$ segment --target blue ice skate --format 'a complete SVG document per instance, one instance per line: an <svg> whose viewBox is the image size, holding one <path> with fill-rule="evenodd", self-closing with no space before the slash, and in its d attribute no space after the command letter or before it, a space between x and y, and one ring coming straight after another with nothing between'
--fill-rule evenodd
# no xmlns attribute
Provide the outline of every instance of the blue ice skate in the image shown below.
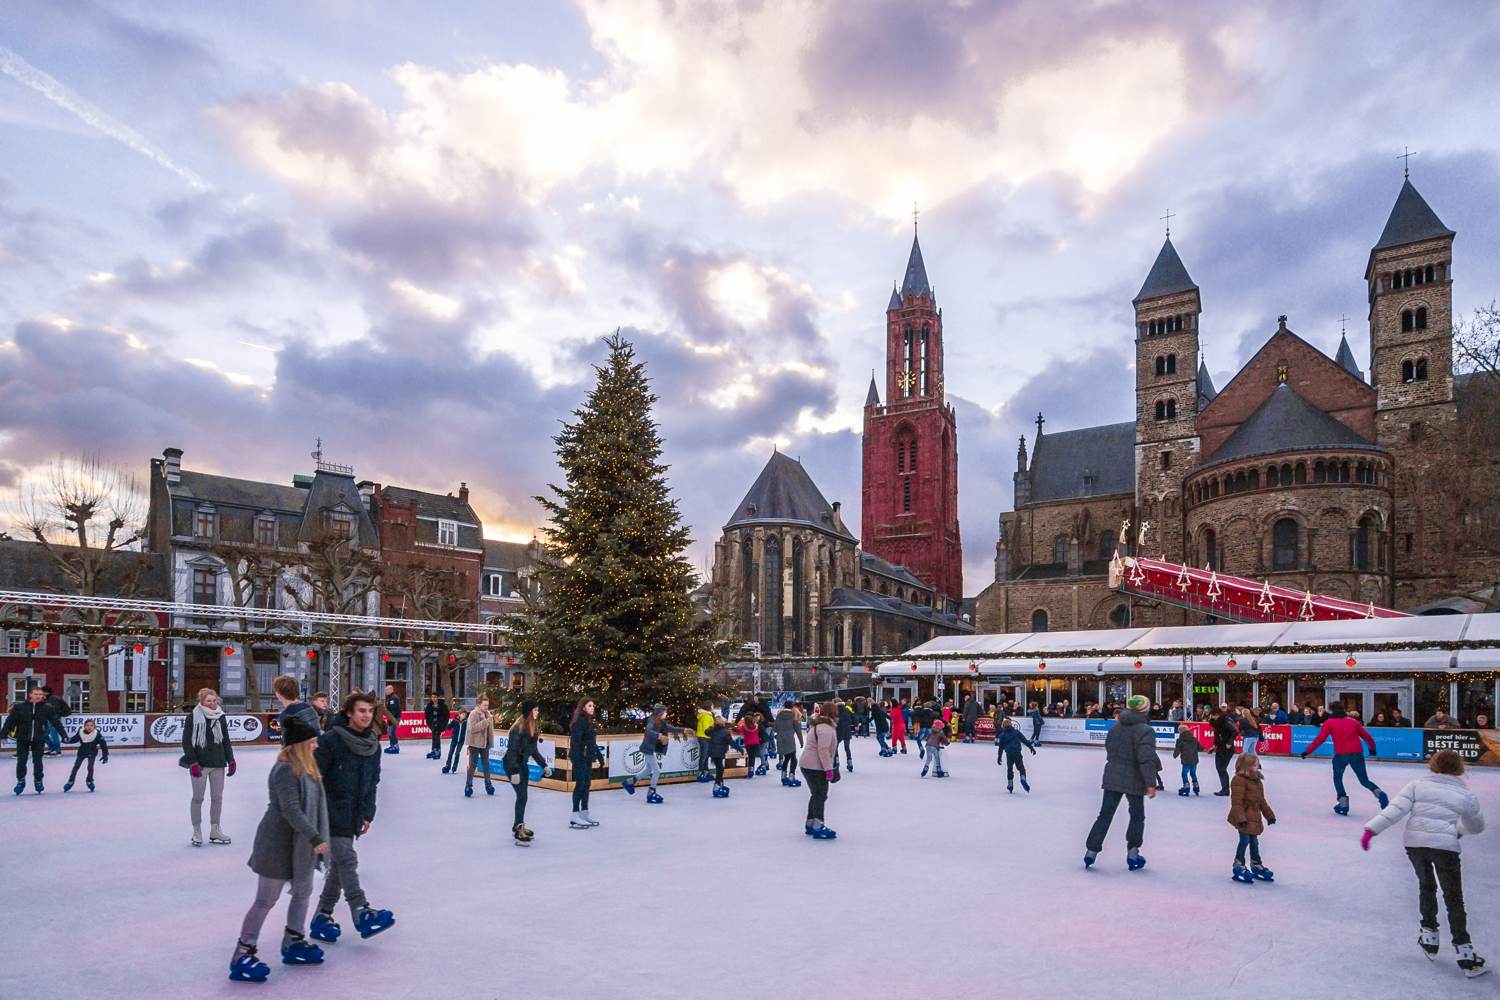
<svg viewBox="0 0 1500 1000"><path fill-rule="evenodd" d="M715 798L725 798L729 797L730 791L728 787L723 785L716 785L712 791L712 796Z"/></svg>
<svg viewBox="0 0 1500 1000"><path fill-rule="evenodd" d="M706 783L712 780L712 777L705 771L697 773L696 781L700 783Z"/></svg>
<svg viewBox="0 0 1500 1000"><path fill-rule="evenodd" d="M270 967L257 959L255 948L240 945L230 963L228 977L229 981L262 983L266 981L270 972Z"/></svg>
<svg viewBox="0 0 1500 1000"><path fill-rule="evenodd" d="M1389 796L1382 790L1378 788L1372 793L1376 796L1380 809L1384 810L1389 805Z"/></svg>
<svg viewBox="0 0 1500 1000"><path fill-rule="evenodd" d="M1024 790L1028 793L1031 791L1030 787L1026 777L1023 774L1019 779L1022 786Z"/></svg>
<svg viewBox="0 0 1500 1000"><path fill-rule="evenodd" d="M1250 871L1254 878L1268 882L1274 882L1274 872L1262 865L1256 864L1252 864Z"/></svg>
<svg viewBox="0 0 1500 1000"><path fill-rule="evenodd" d="M949 773L940 769L934 772L934 778L945 778L949 777Z"/></svg>
<svg viewBox="0 0 1500 1000"><path fill-rule="evenodd" d="M86 779L86 785L88 792L95 792L95 784L93 779Z"/></svg>
<svg viewBox="0 0 1500 1000"><path fill-rule="evenodd" d="M446 764L442 767L442 774L446 774L450 773L451 768Z"/></svg>
<svg viewBox="0 0 1500 1000"><path fill-rule="evenodd" d="M1191 788L1185 784L1178 790L1178 795L1182 797L1188 797L1191 793Z"/></svg>
<svg viewBox="0 0 1500 1000"><path fill-rule="evenodd" d="M1091 869L1095 863L1097 856L1095 852L1091 851L1086 851L1083 859L1084 865L1086 869Z"/></svg>
<svg viewBox="0 0 1500 1000"><path fill-rule="evenodd" d="M836 839L837 835L835 831L825 825L812 830L811 835L814 839L821 840L829 840Z"/></svg>
<svg viewBox="0 0 1500 1000"><path fill-rule="evenodd" d="M622 780L622 786L627 793L631 795L635 794L636 782L633 777L627 777Z"/></svg>
<svg viewBox="0 0 1500 1000"><path fill-rule="evenodd" d="M321 964L324 960L324 953L321 948L308 942L303 936L297 935L284 943L281 951L283 964L296 966Z"/></svg>
<svg viewBox="0 0 1500 1000"><path fill-rule="evenodd" d="M13 790L15 795L19 796L24 793L25 787L24 780L16 784Z"/></svg>
<svg viewBox="0 0 1500 1000"><path fill-rule="evenodd" d="M1014 782L1007 782L1007 792L1013 795L1014 786Z"/></svg>
<svg viewBox="0 0 1500 1000"><path fill-rule="evenodd" d="M485 786L486 790L486 794L492 796L496 794L495 787L491 782L487 781Z"/></svg>
<svg viewBox="0 0 1500 1000"><path fill-rule="evenodd" d="M1241 863L1234 863L1232 871L1232 879L1237 882L1253 886L1255 879L1251 871Z"/></svg>
<svg viewBox="0 0 1500 1000"><path fill-rule="evenodd" d="M385 748L383 752L386 754L399 754L399 745L392 745Z"/></svg>
<svg viewBox="0 0 1500 1000"><path fill-rule="evenodd" d="M1137 853L1132 856L1127 856L1127 868L1131 871L1137 871L1142 869L1146 866L1147 862L1145 858Z"/></svg>
<svg viewBox="0 0 1500 1000"><path fill-rule="evenodd" d="M664 802L664 799L656 790L652 789L648 791L646 800L648 804L660 804Z"/></svg>
<svg viewBox="0 0 1500 1000"><path fill-rule="evenodd" d="M44 783L40 780L34 781L34 788L36 793L40 794L44 792Z"/></svg>
<svg viewBox="0 0 1500 1000"><path fill-rule="evenodd" d="M470 785L466 785L463 793L466 798L473 796L473 787Z"/></svg>
<svg viewBox="0 0 1500 1000"><path fill-rule="evenodd" d="M1348 816L1350 812L1350 808L1349 801L1347 796L1340 796L1332 810L1340 816Z"/></svg>
<svg viewBox="0 0 1500 1000"><path fill-rule="evenodd" d="M312 919L309 932L311 937L317 940L331 943L337 941L341 933L341 927L330 915L319 912Z"/></svg>
<svg viewBox="0 0 1500 1000"><path fill-rule="evenodd" d="M394 917L391 911L384 909L378 909L367 907L359 912L355 920L355 927L362 939L367 939L393 926L394 922Z"/></svg>
<svg viewBox="0 0 1500 1000"><path fill-rule="evenodd" d="M71 791L71 790L74 785L74 781L70 780L64 784L63 789L65 794Z"/></svg>

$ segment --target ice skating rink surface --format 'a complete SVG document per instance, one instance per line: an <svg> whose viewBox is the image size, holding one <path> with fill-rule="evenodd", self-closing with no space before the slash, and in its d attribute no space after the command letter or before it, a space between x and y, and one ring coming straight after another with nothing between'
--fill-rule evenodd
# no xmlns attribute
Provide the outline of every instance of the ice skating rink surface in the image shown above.
<svg viewBox="0 0 1500 1000"><path fill-rule="evenodd" d="M1444 918L1442 954L1430 964L1417 947L1416 883L1395 828L1361 853L1359 834L1376 803L1353 783L1351 817L1335 816L1328 761L1267 759L1267 794L1280 820L1261 840L1277 883L1244 886L1229 879L1235 839L1208 756L1200 766L1201 798L1179 798L1175 763L1162 752L1167 792L1147 803L1146 870L1126 871L1123 803L1096 869L1082 869L1083 840L1098 806L1103 752L1092 748L1045 747L1028 761L1034 792L1007 794L991 745L955 746L945 755L952 777L920 779L916 754L882 760L865 738L856 742L855 771L833 788L827 816L839 839L820 843L802 835L807 788L783 788L776 777L733 782L730 799L711 799L708 785L665 785L662 806L614 791L592 796L596 830L570 830L568 794L532 789L528 821L537 841L522 849L508 835L514 797L506 785L465 800L460 776L444 776L416 742L385 758L377 820L359 844L361 877L373 904L395 911L395 928L365 942L354 936L346 907L335 914L346 931L321 967L287 968L278 961L284 902L269 918L261 944L272 978L262 986L226 982L227 961L256 883L245 862L264 806L272 750L244 750L227 788L224 821L232 846L189 846L189 780L171 752L120 752L98 770L99 792L60 791L72 755L47 759L48 791L0 801L6 918L0 922L0 995L15 1000L264 997L368 1000L489 998L846 997L903 999L1000 997L1189 998L1495 996L1500 972L1467 982L1456 968ZM1473 942L1494 966L1500 954L1500 771L1473 769L1469 775L1493 829L1465 841L1465 886ZM1370 775L1391 794L1424 771L1421 765L1371 763Z"/></svg>

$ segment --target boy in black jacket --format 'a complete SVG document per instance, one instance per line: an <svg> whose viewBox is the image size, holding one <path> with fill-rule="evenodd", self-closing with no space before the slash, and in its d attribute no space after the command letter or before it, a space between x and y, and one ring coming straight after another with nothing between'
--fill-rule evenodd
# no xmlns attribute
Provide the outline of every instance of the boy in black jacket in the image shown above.
<svg viewBox="0 0 1500 1000"><path fill-rule="evenodd" d="M94 772L94 762L97 755L101 757L100 763L107 764L109 757L108 744L92 719L86 719L77 733L64 739L64 743L79 743L77 752L70 776L63 789L66 794L74 785L80 766L87 760L86 785L90 792L95 791Z"/></svg>
<svg viewBox="0 0 1500 1000"><path fill-rule="evenodd" d="M47 703L45 693L41 687L33 687L28 694L28 700L14 705L0 730L0 740L14 737L16 743L17 779L13 792L17 795L24 793L27 771L27 758L31 758L35 792L44 792L43 777L43 760L49 728L55 726L59 732L63 729L61 718L53 707Z"/></svg>
<svg viewBox="0 0 1500 1000"><path fill-rule="evenodd" d="M395 922L391 911L371 907L358 880L355 838L368 833L376 812L376 794L380 776L379 735L373 724L377 701L370 694L350 694L328 732L319 736L315 756L322 775L329 821L328 870L315 916L310 927L311 937L328 942L336 941L342 930L331 915L342 892L348 903L356 929L364 939L387 929Z"/></svg>

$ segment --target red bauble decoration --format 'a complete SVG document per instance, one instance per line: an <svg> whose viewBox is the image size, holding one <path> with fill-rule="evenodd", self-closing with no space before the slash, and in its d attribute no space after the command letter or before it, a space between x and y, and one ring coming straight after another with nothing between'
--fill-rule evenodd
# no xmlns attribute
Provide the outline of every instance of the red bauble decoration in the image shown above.
<svg viewBox="0 0 1500 1000"><path fill-rule="evenodd" d="M140 653L144 652L144 646L139 644L138 644L133 647L135 653Z"/></svg>
<svg viewBox="0 0 1500 1000"><path fill-rule="evenodd" d="M1354 656L1352 654L1346 659L1345 663L1346 667L1352 668L1355 667L1357 662Z"/></svg>
<svg viewBox="0 0 1500 1000"><path fill-rule="evenodd" d="M1136 659L1133 665L1136 670L1142 669L1143 665L1141 659Z"/></svg>
<svg viewBox="0 0 1500 1000"><path fill-rule="evenodd" d="M1045 661L1041 661L1038 665L1038 670L1046 670L1046 665Z"/></svg>
<svg viewBox="0 0 1500 1000"><path fill-rule="evenodd" d="M235 648L231 646L224 648L224 655L233 655L235 652Z"/></svg>
<svg viewBox="0 0 1500 1000"><path fill-rule="evenodd" d="M447 661L451 664L456 663L457 661L455 656L450 656Z"/></svg>
<svg viewBox="0 0 1500 1000"><path fill-rule="evenodd" d="M918 668L918 665L914 662L911 666L911 671L916 672Z"/></svg>
<svg viewBox="0 0 1500 1000"><path fill-rule="evenodd" d="M1230 657L1227 661L1227 668L1233 669L1237 667L1237 661L1234 657Z"/></svg>
<svg viewBox="0 0 1500 1000"><path fill-rule="evenodd" d="M29 640L27 644L27 648L33 650L38 649L40 645L39 641L35 640Z"/></svg>
<svg viewBox="0 0 1500 1000"><path fill-rule="evenodd" d="M308 650L306 654L307 658L311 659L316 658L316 651L312 650Z"/></svg>

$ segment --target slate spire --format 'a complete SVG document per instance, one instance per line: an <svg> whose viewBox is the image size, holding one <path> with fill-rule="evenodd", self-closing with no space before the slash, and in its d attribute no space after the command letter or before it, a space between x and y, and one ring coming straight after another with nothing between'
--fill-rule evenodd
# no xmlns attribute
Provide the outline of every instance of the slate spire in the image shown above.
<svg viewBox="0 0 1500 1000"><path fill-rule="evenodd" d="M1379 250L1425 240L1453 236L1454 232L1446 227L1408 179L1403 184L1380 237L1373 250Z"/></svg>
<svg viewBox="0 0 1500 1000"><path fill-rule="evenodd" d="M928 279L918 238L914 232L913 242L900 293L903 298L908 295L919 294L931 295L932 291Z"/></svg>
<svg viewBox="0 0 1500 1000"><path fill-rule="evenodd" d="M1138 303L1144 300L1181 292L1196 290L1197 286L1191 278L1171 241L1167 237L1146 279L1133 302Z"/></svg>
<svg viewBox="0 0 1500 1000"><path fill-rule="evenodd" d="M1360 369L1349 345L1346 336L1341 334L1341 338L1335 358L1337 363L1357 379L1363 381L1363 373Z"/></svg>
<svg viewBox="0 0 1500 1000"><path fill-rule="evenodd" d="M880 401L879 394L875 378L875 374L872 370L871 378L865 402L865 407L874 406L880 406Z"/></svg>

